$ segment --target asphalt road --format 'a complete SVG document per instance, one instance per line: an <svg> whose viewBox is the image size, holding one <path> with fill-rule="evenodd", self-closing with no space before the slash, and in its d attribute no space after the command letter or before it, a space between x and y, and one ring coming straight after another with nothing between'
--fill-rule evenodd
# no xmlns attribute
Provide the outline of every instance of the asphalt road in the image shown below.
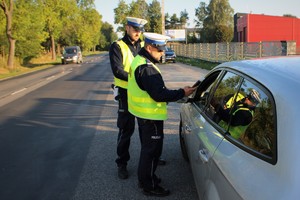
<svg viewBox="0 0 300 200"><path fill-rule="evenodd" d="M140 147L137 128L131 142L131 159L128 166L130 177L126 180L118 180L117 171L114 161L116 157L116 143L118 131L116 127L117 105L113 100L112 90L110 86L113 81L108 54L86 58L83 64L72 64L56 66L44 71L0 82L0 200L11 200L112 200L153 199L143 195L137 185L137 173L136 173ZM190 167L182 158L180 148L178 135L179 109L180 105L176 103L169 103L169 118L165 123L165 135L163 156L167 161L167 165L158 167L157 173L162 179L162 186L171 189L171 195L163 199L181 200L186 199L192 200L198 198ZM189 66L177 63L161 65L161 71L169 88L176 88L192 84L207 72L203 70Z"/></svg>

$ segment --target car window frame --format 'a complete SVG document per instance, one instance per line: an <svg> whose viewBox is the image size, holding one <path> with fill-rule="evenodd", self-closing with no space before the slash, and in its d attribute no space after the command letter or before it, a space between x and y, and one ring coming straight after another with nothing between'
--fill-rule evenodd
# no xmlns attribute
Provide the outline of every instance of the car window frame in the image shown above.
<svg viewBox="0 0 300 200"><path fill-rule="evenodd" d="M264 85L248 75L237 70L232 69L227 67L223 67L209 73L205 78L196 91L193 99L190 100L197 108L202 116L217 130L223 135L225 139L244 151L256 157L269 163L274 165L277 163L278 153L277 147L278 142L277 140L278 136L277 127L277 117L276 106L275 101L273 95ZM274 125L273 129L275 133L274 138L274 145L272 150L273 156L271 157L259 152L252 148L235 139L225 130L221 127L208 116L205 111L208 105L218 86L224 77L227 72L233 73L241 77L241 80L238 87L238 92L241 87L241 83L245 80L250 82L264 92L268 97L271 103L274 115ZM211 89L212 92L210 93L207 101L205 105L201 107L197 102L201 100L198 97L200 92L204 92L203 88L209 88L208 84L214 84ZM206 78L213 79L211 76L213 76L218 72L218 76L211 82L207 81Z"/></svg>

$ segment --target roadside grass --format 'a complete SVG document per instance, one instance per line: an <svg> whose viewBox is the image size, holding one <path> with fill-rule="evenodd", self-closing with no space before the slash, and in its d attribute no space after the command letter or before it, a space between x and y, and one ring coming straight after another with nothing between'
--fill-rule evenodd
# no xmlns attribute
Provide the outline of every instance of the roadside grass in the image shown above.
<svg viewBox="0 0 300 200"><path fill-rule="evenodd" d="M37 58L33 58L25 64L21 65L17 58L14 62L14 68L10 70L6 67L6 59L4 59L0 57L0 80L1 80L13 77L32 72L36 71L55 66L56 65L60 65L61 61L60 54L57 54L57 58L53 61L51 57L51 54L46 54ZM95 52L91 52L83 53L84 57L85 56L100 54L104 52L97 51Z"/></svg>
<svg viewBox="0 0 300 200"><path fill-rule="evenodd" d="M214 68L216 66L220 64L220 63L206 61L198 59L182 57L181 56L177 56L176 59L177 62L179 62L190 65L204 69L210 70Z"/></svg>
<svg viewBox="0 0 300 200"><path fill-rule="evenodd" d="M5 66L6 62L4 59L0 60L0 80L1 80L28 73L35 71L40 70L62 64L61 63L61 60L60 55L57 55L57 58L54 62L51 58L51 54L46 54L38 58L34 58L30 60L27 64L22 66L19 61L15 61L15 66L13 70L8 70ZM178 56L176 59L177 62L179 62L197 67L209 70L213 69L213 68L219 64L220 63L211 62L198 59L189 58ZM99 52L101 51L97 51L91 52L93 51L89 52L83 52L84 56L94 55L99 54L105 53L105 51Z"/></svg>

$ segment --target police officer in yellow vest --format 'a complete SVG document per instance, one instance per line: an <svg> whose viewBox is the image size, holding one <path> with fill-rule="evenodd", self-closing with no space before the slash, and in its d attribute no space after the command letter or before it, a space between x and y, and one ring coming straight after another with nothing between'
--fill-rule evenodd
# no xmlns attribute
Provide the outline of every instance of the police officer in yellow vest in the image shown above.
<svg viewBox="0 0 300 200"><path fill-rule="evenodd" d="M152 33L144 33L145 41L145 45L134 59L129 72L128 83L128 106L129 112L136 116L138 122L140 135L142 144L138 169L139 187L142 187L144 195L161 196L165 196L169 195L170 191L160 186L161 179L155 174L159 158L162 152L164 135L163 130L163 126L164 122L167 118L167 102L172 102L180 99L193 93L195 89L187 86L182 89L174 90L167 89L164 82L159 68L154 63L158 63L161 57L164 53L165 48L168 37L160 34Z"/></svg>
<svg viewBox="0 0 300 200"><path fill-rule="evenodd" d="M228 131L232 137L236 138L234 139L239 139L241 136L246 130L252 121L254 113L255 107L256 109L257 104L261 102L260 94L254 89L250 89L247 95L244 96L243 94L239 93L236 95L230 95L225 98L225 103L222 108L218 110L217 114L220 118L222 120L218 123L224 128L227 129L229 124L229 128Z"/></svg>
<svg viewBox="0 0 300 200"><path fill-rule="evenodd" d="M119 104L118 113L117 125L119 129L118 139L117 144L117 157L116 161L118 168L118 177L121 179L128 179L127 163L130 158L129 149L130 143L130 139L134 131L135 127L135 118L132 114L128 112L127 97L127 85L129 68L131 63L133 59L137 54L143 45L143 44L140 38L141 34L144 30L144 26L147 22L146 20L138 18L132 17L126 17L127 23L125 27L126 28L126 32L122 39L113 43L110 48L109 54L110 58L111 68L114 75L114 83L118 90L118 99Z"/></svg>

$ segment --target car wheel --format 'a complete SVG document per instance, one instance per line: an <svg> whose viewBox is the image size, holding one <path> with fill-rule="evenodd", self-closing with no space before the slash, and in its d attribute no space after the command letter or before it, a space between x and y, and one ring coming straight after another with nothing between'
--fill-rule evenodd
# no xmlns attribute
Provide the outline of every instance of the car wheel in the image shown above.
<svg viewBox="0 0 300 200"><path fill-rule="evenodd" d="M183 133L182 121L180 119L179 132L179 137L181 150L183 158L188 162L189 162L189 160L187 152L185 143Z"/></svg>

